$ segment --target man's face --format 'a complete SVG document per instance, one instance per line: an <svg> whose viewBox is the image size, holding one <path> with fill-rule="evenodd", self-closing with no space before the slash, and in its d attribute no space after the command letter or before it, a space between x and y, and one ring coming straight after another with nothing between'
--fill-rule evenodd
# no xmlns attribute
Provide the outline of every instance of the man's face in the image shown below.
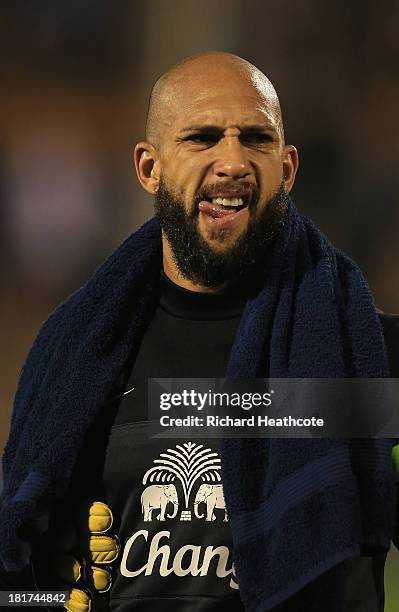
<svg viewBox="0 0 399 612"><path fill-rule="evenodd" d="M282 138L273 108L251 83L232 72L218 78L200 77L190 83L176 83L176 94L179 111L163 132L160 150L160 162L166 188L183 203L187 216L196 215L200 235L215 250L221 252L229 250L246 230L251 216L260 217L268 201L279 189L283 176L282 156L283 152Z"/></svg>
<svg viewBox="0 0 399 612"><path fill-rule="evenodd" d="M204 261L222 264L242 253L260 256L260 250L246 248L255 240L268 242L272 232L267 229L281 216L286 196L292 185L296 169L295 147L284 145L274 98L245 73L228 65L214 65L192 73L179 73L171 79L162 106L164 112L159 142L154 154L147 151L146 156L155 160L150 176L141 180L146 189L155 194L156 213L163 228L164 239L164 255L169 247L183 277L210 288L212 273L201 279L198 271L190 273L182 259L195 261L194 252L189 258L189 248L201 249ZM147 166L143 157L142 168Z"/></svg>

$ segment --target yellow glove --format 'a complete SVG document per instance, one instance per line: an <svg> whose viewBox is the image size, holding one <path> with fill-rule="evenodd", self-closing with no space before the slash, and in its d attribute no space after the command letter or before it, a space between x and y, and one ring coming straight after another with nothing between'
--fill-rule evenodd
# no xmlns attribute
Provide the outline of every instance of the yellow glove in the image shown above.
<svg viewBox="0 0 399 612"><path fill-rule="evenodd" d="M120 551L120 544L116 535L105 534L111 529L113 522L112 510L104 502L95 501L82 514L80 524L85 526L84 531L79 532L69 518L60 515L52 529L51 536L54 551L51 561L52 573L63 583L71 587L63 590L69 590L69 598L64 608L70 612L91 612L93 605L93 595L106 593L111 588L112 582L111 565L117 558Z"/></svg>

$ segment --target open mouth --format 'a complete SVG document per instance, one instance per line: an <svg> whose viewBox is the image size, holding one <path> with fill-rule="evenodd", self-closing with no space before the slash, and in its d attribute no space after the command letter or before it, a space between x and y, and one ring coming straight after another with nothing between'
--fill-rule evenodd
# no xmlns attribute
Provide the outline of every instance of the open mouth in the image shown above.
<svg viewBox="0 0 399 612"><path fill-rule="evenodd" d="M250 199L250 192L246 192L241 194L224 194L213 197L209 197L209 199L203 200L199 203L199 210L203 213L214 218L218 218L236 214L242 210L248 207Z"/></svg>

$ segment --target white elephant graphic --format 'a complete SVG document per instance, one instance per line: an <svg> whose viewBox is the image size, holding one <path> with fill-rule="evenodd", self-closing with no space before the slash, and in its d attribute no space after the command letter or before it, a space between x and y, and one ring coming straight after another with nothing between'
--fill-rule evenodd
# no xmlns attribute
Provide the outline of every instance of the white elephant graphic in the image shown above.
<svg viewBox="0 0 399 612"><path fill-rule="evenodd" d="M227 514L223 492L223 488L222 484L209 484L203 483L199 488L196 495L194 503L194 513L197 518L203 518L203 515L198 513L198 507L200 503L205 502L207 510L206 515L206 521L212 521L217 519L213 512L214 508L226 510L223 522L228 522Z"/></svg>
<svg viewBox="0 0 399 612"><path fill-rule="evenodd" d="M155 509L160 509L160 512L156 518L160 521L166 521L165 514L167 504L171 502L175 507L173 515L167 515L167 518L173 518L176 516L178 509L178 498L176 488L174 484L158 485L153 485L146 487L141 496L141 505L144 521L152 521L152 511Z"/></svg>

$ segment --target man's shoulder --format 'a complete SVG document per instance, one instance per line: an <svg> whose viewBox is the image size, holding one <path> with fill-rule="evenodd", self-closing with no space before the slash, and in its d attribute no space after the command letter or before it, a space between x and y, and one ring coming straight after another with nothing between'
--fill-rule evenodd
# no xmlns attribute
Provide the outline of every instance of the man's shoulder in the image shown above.
<svg viewBox="0 0 399 612"><path fill-rule="evenodd" d="M391 373L391 377L399 377L399 315L384 312L376 309L382 325Z"/></svg>

